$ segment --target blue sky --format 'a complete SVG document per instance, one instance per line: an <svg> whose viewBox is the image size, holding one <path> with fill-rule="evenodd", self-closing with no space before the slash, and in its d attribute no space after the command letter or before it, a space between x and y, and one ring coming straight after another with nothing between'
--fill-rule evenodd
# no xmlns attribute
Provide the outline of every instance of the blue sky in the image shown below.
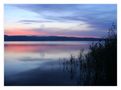
<svg viewBox="0 0 121 90"><path fill-rule="evenodd" d="M4 8L5 22L5 34L10 35L30 35L49 36L69 36L88 37L101 37L105 36L112 23L117 21L117 5L115 4L5 4Z"/></svg>

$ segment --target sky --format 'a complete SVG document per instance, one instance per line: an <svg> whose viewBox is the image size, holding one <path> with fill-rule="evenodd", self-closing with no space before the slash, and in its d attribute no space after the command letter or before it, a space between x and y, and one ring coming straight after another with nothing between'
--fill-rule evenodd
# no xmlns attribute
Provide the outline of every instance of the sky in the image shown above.
<svg viewBox="0 0 121 90"><path fill-rule="evenodd" d="M115 24L117 21L117 5L115 4L5 4L4 7L4 23L5 35L21 35L32 36L30 35L39 36L58 36L77 37L103 37L106 35L107 35L108 30L114 21Z"/></svg>

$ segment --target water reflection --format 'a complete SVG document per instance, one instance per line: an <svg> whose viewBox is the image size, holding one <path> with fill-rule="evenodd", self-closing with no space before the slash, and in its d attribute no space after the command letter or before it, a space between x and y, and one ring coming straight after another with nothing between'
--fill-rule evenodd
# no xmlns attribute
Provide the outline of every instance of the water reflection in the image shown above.
<svg viewBox="0 0 121 90"><path fill-rule="evenodd" d="M67 59L69 58L71 54L77 57L81 48L86 48L89 46L89 42L52 42L46 42L36 43L31 42L27 43L23 42L19 43L21 42L12 43L12 42L10 43L5 43L5 85L76 85L76 79L74 79L70 81L70 75L68 72L64 72L60 65L60 60ZM74 71L72 67L71 72L73 72ZM71 78L75 77L71 74L72 75Z"/></svg>

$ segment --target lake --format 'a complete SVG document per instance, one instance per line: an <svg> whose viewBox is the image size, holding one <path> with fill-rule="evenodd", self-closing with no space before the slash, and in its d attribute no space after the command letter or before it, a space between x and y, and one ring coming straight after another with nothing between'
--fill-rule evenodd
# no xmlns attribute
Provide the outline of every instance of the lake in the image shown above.
<svg viewBox="0 0 121 90"><path fill-rule="evenodd" d="M5 74L5 82L4 84L9 86L10 85L29 85L27 86L34 85L56 85L78 85L78 74L75 79L70 78L70 73L64 70L62 64L64 60L68 60L70 57L72 55L76 57L78 57L79 53L81 49L85 49L84 53L88 53L88 49L89 45L93 42L85 41L52 41L48 42L44 41L46 42L5 42L4 47L5 45L5 54L4 58L5 58L4 64ZM81 82L83 82L82 80Z"/></svg>

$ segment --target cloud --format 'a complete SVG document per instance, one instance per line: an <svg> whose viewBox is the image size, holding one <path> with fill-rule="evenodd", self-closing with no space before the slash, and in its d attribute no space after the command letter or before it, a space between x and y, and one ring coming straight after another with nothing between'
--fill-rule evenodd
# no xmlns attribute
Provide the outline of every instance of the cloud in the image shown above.
<svg viewBox="0 0 121 90"><path fill-rule="evenodd" d="M23 9L36 13L44 18L49 19L47 20L52 20L60 22L79 22L83 21L88 23L92 25L92 26L96 26L100 28L105 28L105 25L107 25L107 26L114 21L115 22L116 22L117 14L117 6L114 4L34 4L36 5L32 4L25 4L23 5L14 5L16 6L22 9ZM108 7L110 8L107 8Z"/></svg>
<svg viewBox="0 0 121 90"><path fill-rule="evenodd" d="M5 35L46 35L48 33L46 32L41 30L40 32L40 29L38 33L36 30L37 29L32 29L18 28L10 28L6 30L5 31Z"/></svg>
<svg viewBox="0 0 121 90"><path fill-rule="evenodd" d="M69 33L71 34L80 35L84 34L85 35L97 35L101 36L105 34L106 30L108 30L108 29L112 23L117 21L117 5L115 4L12 4L8 6L10 6L16 8L18 8L15 10L20 13L22 13L16 10L18 9L26 11L26 12L23 19L16 19L17 23L28 24L39 26L32 29L38 32L41 32L41 29L46 32L48 32L52 34L57 32L60 33L64 34L64 32L69 35ZM43 27L45 28L40 28L41 25L45 26ZM32 18L27 18L27 16L28 15ZM19 17L21 17L20 15L19 13ZM31 13L27 14L29 12ZM34 17L34 18L31 17L35 16ZM38 29L38 30L35 29L39 28ZM17 17L17 14L16 15Z"/></svg>
<svg viewBox="0 0 121 90"><path fill-rule="evenodd" d="M38 23L42 23L49 22L53 22L49 20L20 20L16 22L26 24Z"/></svg>

